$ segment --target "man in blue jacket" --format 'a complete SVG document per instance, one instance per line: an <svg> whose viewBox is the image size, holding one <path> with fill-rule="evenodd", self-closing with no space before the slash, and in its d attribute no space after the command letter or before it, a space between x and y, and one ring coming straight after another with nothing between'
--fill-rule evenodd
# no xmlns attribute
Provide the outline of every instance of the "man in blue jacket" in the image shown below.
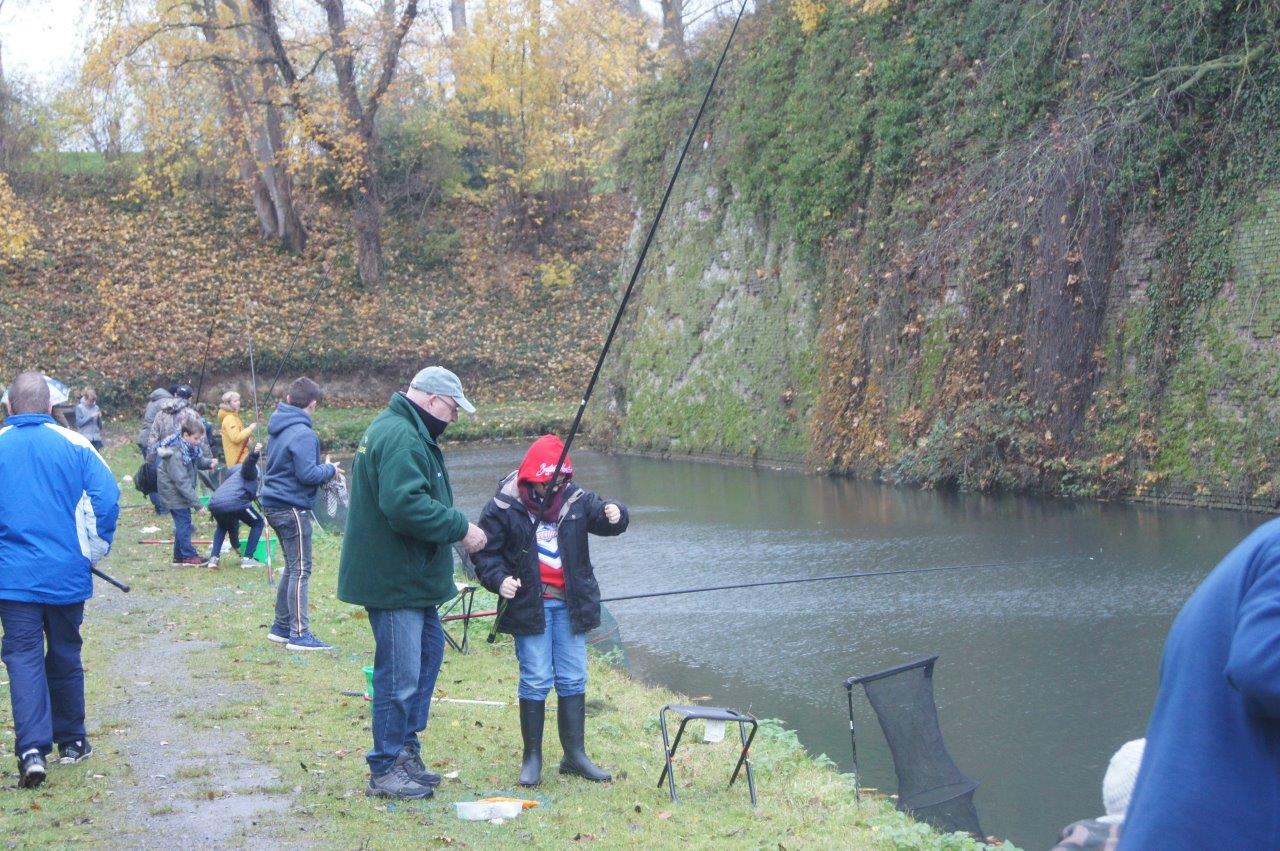
<svg viewBox="0 0 1280 851"><path fill-rule="evenodd" d="M1121 835L1120 848L1129 851L1223 848L1268 851L1280 848L1280 544L1280 519L1265 523L1228 554L1192 595L1174 622L1165 647L1156 702L1148 728L1144 755Z"/></svg>
<svg viewBox="0 0 1280 851"><path fill-rule="evenodd" d="M267 465L260 498L268 522L276 534L286 562L277 591L275 621L268 634L269 641L284 643L289 650L332 650L331 646L314 636L309 629L308 600L309 580L312 570L312 510L319 487L341 473L337 465L321 461L319 440L312 426L312 416L322 395L320 387L311 379L302 377L291 383L286 399L272 415L268 423Z"/></svg>
<svg viewBox="0 0 1280 851"><path fill-rule="evenodd" d="M85 600L92 596L91 567L109 552L119 512L119 489L111 471L86 438L54 422L47 383L39 372L24 372L9 386L9 415L0 431L0 482L23 484L0 487L0 623L4 629L0 653L8 673L21 788L37 787L46 777L46 760L56 742L61 763L79 763L93 752L85 734L84 672L81 662L81 626Z"/></svg>

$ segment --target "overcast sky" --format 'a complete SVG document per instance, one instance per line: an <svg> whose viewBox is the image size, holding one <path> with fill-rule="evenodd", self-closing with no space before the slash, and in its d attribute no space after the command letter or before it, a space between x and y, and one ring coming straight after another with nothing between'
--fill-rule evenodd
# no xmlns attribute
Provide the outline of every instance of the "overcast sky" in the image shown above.
<svg viewBox="0 0 1280 851"><path fill-rule="evenodd" d="M83 32L93 4L82 0L4 0L0 10L0 45L5 73L41 86L48 85L68 71L78 67L84 44Z"/></svg>

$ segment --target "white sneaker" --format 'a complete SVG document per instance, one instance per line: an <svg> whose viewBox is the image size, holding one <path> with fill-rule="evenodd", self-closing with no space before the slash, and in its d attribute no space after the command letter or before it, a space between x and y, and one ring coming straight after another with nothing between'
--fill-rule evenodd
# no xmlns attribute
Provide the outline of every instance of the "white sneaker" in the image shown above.
<svg viewBox="0 0 1280 851"><path fill-rule="evenodd" d="M211 557L208 561L206 567L216 569L219 567L219 559L216 557Z"/></svg>
<svg viewBox="0 0 1280 851"><path fill-rule="evenodd" d="M251 557L245 557L241 558L241 563L240 565L242 569L253 569L262 567L264 565Z"/></svg>

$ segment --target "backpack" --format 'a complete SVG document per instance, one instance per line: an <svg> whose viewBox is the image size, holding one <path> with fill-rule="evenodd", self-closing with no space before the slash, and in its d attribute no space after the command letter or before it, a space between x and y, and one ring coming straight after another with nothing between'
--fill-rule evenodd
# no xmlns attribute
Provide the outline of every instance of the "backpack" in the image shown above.
<svg viewBox="0 0 1280 851"><path fill-rule="evenodd" d="M149 495L158 491L158 478L155 460L145 460L138 469L134 478L135 488L144 495Z"/></svg>

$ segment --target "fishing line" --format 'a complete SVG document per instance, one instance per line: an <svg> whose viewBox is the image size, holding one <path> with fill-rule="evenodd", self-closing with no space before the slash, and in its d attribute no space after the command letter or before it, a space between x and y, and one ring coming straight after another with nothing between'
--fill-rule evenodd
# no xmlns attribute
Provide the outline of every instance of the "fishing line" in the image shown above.
<svg viewBox="0 0 1280 851"><path fill-rule="evenodd" d="M601 371L604 362L640 275L643 265L699 124L705 112L726 57L746 8L748 0L744 0L718 60L697 113L695 117L636 261L627 286L613 319L563 446L544 499L543 506L550 504L556 491L563 486L560 475ZM490 643L495 642L499 622L507 607L508 599L501 597L493 626L486 640ZM520 560L522 564L536 534L537 526L543 519L541 510Z"/></svg>
<svg viewBox="0 0 1280 851"><path fill-rule="evenodd" d="M869 572L858 572L825 576L761 581L757 582L703 587L602 598L600 602L613 602L679 595L714 591L785 585L859 578L864 578L979 569L1025 566L1034 563L1026 561L952 565Z"/></svg>
<svg viewBox="0 0 1280 851"><path fill-rule="evenodd" d="M1031 561L1018 561L936 566L880 571L869 571L810 577L761 581L757 582L703 587L600 598L600 603L626 601L716 591L828 581L954 571L975 570L992 568L1029 566L1036 563ZM462 620L494 616L501 612L485 611L442 617L442 621Z"/></svg>

